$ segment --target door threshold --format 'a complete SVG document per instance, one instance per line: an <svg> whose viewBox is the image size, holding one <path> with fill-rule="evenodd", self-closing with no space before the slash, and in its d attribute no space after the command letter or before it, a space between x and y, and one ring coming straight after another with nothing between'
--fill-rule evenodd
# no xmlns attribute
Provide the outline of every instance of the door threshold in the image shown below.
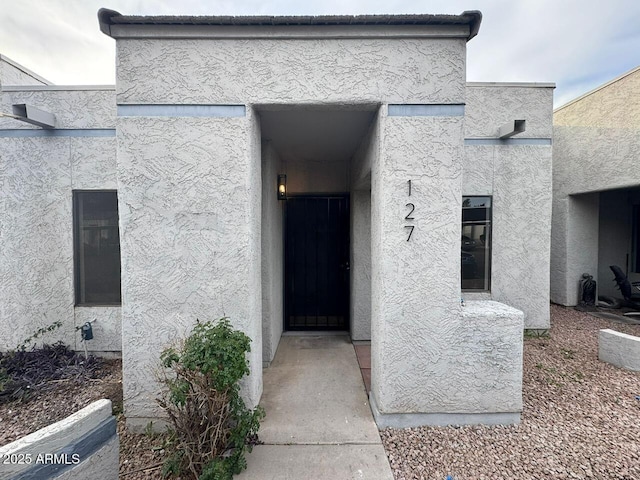
<svg viewBox="0 0 640 480"><path fill-rule="evenodd" d="M305 331L297 331L283 331L282 336L340 336L349 335L349 331L342 331L338 330L332 331L322 331L324 330L313 331L309 330Z"/></svg>

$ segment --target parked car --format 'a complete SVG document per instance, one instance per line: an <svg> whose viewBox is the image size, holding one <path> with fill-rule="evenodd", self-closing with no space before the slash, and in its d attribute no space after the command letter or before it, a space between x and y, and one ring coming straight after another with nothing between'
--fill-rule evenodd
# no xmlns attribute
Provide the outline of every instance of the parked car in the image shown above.
<svg viewBox="0 0 640 480"><path fill-rule="evenodd" d="M463 279L468 279L477 278L477 263L473 254L461 251L461 270Z"/></svg>
<svg viewBox="0 0 640 480"><path fill-rule="evenodd" d="M461 238L462 250L468 251L472 251L476 248L477 244L476 240L464 235L462 235Z"/></svg>

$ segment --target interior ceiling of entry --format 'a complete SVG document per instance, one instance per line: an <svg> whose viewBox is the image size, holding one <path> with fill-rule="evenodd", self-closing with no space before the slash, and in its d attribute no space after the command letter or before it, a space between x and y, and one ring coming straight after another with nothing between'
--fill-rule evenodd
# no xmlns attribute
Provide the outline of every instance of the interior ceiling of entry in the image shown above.
<svg viewBox="0 0 640 480"><path fill-rule="evenodd" d="M305 160L323 162L343 162L351 159L366 134L376 112L371 110L304 110L299 108L290 110L260 111L262 136L263 140L270 140L282 159L288 161Z"/></svg>

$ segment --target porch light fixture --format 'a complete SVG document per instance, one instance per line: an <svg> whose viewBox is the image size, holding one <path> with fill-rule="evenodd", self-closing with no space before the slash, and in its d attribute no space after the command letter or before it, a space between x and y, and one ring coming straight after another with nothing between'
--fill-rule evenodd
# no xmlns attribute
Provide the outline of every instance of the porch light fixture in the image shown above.
<svg viewBox="0 0 640 480"><path fill-rule="evenodd" d="M286 174L278 174L278 187L277 194L278 200L285 200L287 199L286 192Z"/></svg>

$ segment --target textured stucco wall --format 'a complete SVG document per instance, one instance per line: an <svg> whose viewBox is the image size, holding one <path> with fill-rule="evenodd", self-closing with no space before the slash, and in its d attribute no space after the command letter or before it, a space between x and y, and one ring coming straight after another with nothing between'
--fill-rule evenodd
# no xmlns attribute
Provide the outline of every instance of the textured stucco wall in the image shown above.
<svg viewBox="0 0 640 480"><path fill-rule="evenodd" d="M10 85L38 85L49 84L43 78L16 63L4 56L0 54L0 87Z"/></svg>
<svg viewBox="0 0 640 480"><path fill-rule="evenodd" d="M601 191L639 187L640 173L640 130L636 128L614 128L554 125L553 166L553 201L552 288L552 300L563 305L575 305L577 300L576 285L580 274L586 271L595 275L595 270L599 270L598 277L600 287L609 282L608 273L597 267L597 257L591 258L598 244L593 241L599 233L598 210L593 211L586 217L573 217L569 210L572 202L580 202L581 194L588 193L598 196ZM628 208L625 202L617 208ZM606 295L606 289L598 291ZM583 270L588 266L591 270Z"/></svg>
<svg viewBox="0 0 640 480"><path fill-rule="evenodd" d="M125 413L132 425L144 427L148 418L157 417L160 413L155 403L157 384L152 375L162 349L186 335L196 320L214 320L222 316L229 316L234 326L246 332L253 341L249 358L252 374L243 388L248 404L256 404L261 394L262 343L260 233L261 202L260 137L258 124L250 109L246 117L233 118L145 117L119 117L118 122L118 173L122 263L124 274L122 280L123 304L122 309Z"/></svg>
<svg viewBox="0 0 640 480"><path fill-rule="evenodd" d="M55 115L55 128L66 129L94 129L115 128L116 107L113 87L63 87L39 87L35 89L24 88L2 91L2 112L12 112L11 105L16 104L28 104ZM15 129L36 129L40 128L30 124L10 119L0 119L0 129L6 128Z"/></svg>
<svg viewBox="0 0 640 480"><path fill-rule="evenodd" d="M456 328L461 324L459 248L461 213L461 184L463 145L463 117L389 117L383 107L380 120L381 136L380 154L372 166L372 392L378 408L383 414L417 412L449 411L451 404L444 404L439 392L447 390L446 386L458 383L461 373L445 367L446 357L458 343ZM415 226L411 241L407 241L406 217L408 201L415 204L414 220L410 223ZM407 182L412 179L412 193L409 198ZM438 142L425 142L424 138L437 138Z"/></svg>
<svg viewBox="0 0 640 480"><path fill-rule="evenodd" d="M393 103L452 103L464 97L465 39L415 39L372 38L368 39L265 39L243 40L183 39L120 39L117 43L117 103L189 103L193 104L282 103L378 102L384 100Z"/></svg>
<svg viewBox="0 0 640 480"><path fill-rule="evenodd" d="M579 281L583 273L588 273L598 280L599 216L599 193L574 195L559 199L554 196L553 207L551 265L550 290L552 301L559 304L573 306L579 303L578 292Z"/></svg>
<svg viewBox="0 0 640 480"><path fill-rule="evenodd" d="M272 361L275 355L283 329L284 310L283 299L284 276L283 241L283 202L277 199L277 175L282 172L282 164L277 152L273 148L270 142L262 142L262 235L261 239L262 281L262 354L263 363L267 365Z"/></svg>
<svg viewBox="0 0 640 480"><path fill-rule="evenodd" d="M0 280L3 301L0 307L0 349L14 348L38 329L59 320L64 326L42 339L48 342L61 340L77 349L83 348L74 327L88 320L96 320L95 338L88 345L91 351L120 351L119 306L91 309L74 307L72 189L116 189L115 163L115 137L37 137L15 138L9 132L0 136L0 178L4 186L0 201L0 241L1 245ZM29 103L57 113L60 127L78 129L80 135L86 127L112 128L115 110L113 89L84 91L76 89L72 91L11 91L2 93L3 111L13 103ZM38 129L13 120L5 120L0 129ZM88 109L95 115L91 120L73 112Z"/></svg>
<svg viewBox="0 0 640 480"><path fill-rule="evenodd" d="M492 299L509 305L523 311L525 316L525 328L536 329L545 329L550 327L549 295L550 255L550 239L552 204L552 189L551 180L552 154L550 145L545 147L526 145L497 149L495 161L496 174L493 195L493 254L491 287Z"/></svg>
<svg viewBox="0 0 640 480"><path fill-rule="evenodd" d="M553 98L553 88L547 85L526 84L520 85L514 84L468 83L466 90L465 123L465 138L497 137L498 130L505 122L522 119L526 120L526 131L512 138L551 138L553 113L552 106Z"/></svg>
<svg viewBox="0 0 640 480"><path fill-rule="evenodd" d="M554 126L580 126L614 128L623 128L640 129L640 96L636 94L640 89L640 68L635 69L592 92L554 111Z"/></svg>
<svg viewBox="0 0 640 480"><path fill-rule="evenodd" d="M126 118L118 119L118 170L123 266L123 331L128 332L123 343L125 407L129 421L134 416L141 423L158 413L153 401L155 385L148 372L164 342L182 335L196 317L210 317L218 305L253 338L256 346L262 343L260 267L260 156L256 173L253 168L254 157L246 150L252 119ZM464 103L465 38L388 38L314 39L118 39L117 44L117 104L348 104L389 102L406 103ZM249 403L259 400L261 385L261 353L257 354L247 388ZM459 198L456 198L454 211L459 224ZM247 245L256 239L258 243L255 252ZM254 270L258 273L255 285L250 282ZM459 288L458 275L450 281ZM457 266L459 252L453 259Z"/></svg>
<svg viewBox="0 0 640 480"><path fill-rule="evenodd" d="M640 176L640 163L635 160L640 157L640 129L560 126L554 126L554 164L553 173L555 198L562 199L567 195L593 192L638 186L637 180Z"/></svg>
<svg viewBox="0 0 640 480"><path fill-rule="evenodd" d="M630 236L619 227L620 221L608 215L598 215L602 210L596 200L592 200L588 213L583 207L585 196L577 194L589 194L607 202L607 194L598 193L609 190L639 187L640 173L640 102L637 93L640 87L640 70L635 70L554 111L553 182L554 191L552 261L552 300L565 305L575 305L578 300L577 283L580 274L584 271L597 275L599 294L618 294L611 286L608 263L628 251ZM617 216L630 207L624 202L601 207ZM612 228L627 238L615 237L616 246L610 245L613 233ZM618 254L610 250L614 248L621 250ZM615 221L618 225L611 225Z"/></svg>
<svg viewBox="0 0 640 480"><path fill-rule="evenodd" d="M371 172L372 164L377 161L379 153L380 125L376 117L351 161L350 167L351 197L350 205L351 211L351 241L350 264L351 268L350 283L350 332L353 340L371 340Z"/></svg>
<svg viewBox="0 0 640 480"><path fill-rule="evenodd" d="M525 328L549 329L549 266L552 205L552 146L539 141L550 143L553 94L552 87L531 85L470 84L467 88L467 102L465 112L465 139L495 139L500 126L511 120L526 119L526 131L514 137L520 144L496 141L492 144L467 143L464 148L462 186L462 195L492 195L493 243L490 294L488 298L507 304L523 311ZM478 297L475 293L468 298Z"/></svg>
<svg viewBox="0 0 640 480"><path fill-rule="evenodd" d="M350 332L352 340L371 340L371 191L356 190L351 192L350 198L351 218L351 230L350 291L351 295L350 306Z"/></svg>
<svg viewBox="0 0 640 480"><path fill-rule="evenodd" d="M426 381L432 388L429 410L406 414L381 414L375 396L371 399L378 426L400 428L421 425L508 424L519 423L522 404L523 315L521 311L493 301L468 301L461 311L462 321L448 326L456 338L456 342L446 347L444 351L432 356L438 378L427 377ZM446 379L448 372L452 376Z"/></svg>

